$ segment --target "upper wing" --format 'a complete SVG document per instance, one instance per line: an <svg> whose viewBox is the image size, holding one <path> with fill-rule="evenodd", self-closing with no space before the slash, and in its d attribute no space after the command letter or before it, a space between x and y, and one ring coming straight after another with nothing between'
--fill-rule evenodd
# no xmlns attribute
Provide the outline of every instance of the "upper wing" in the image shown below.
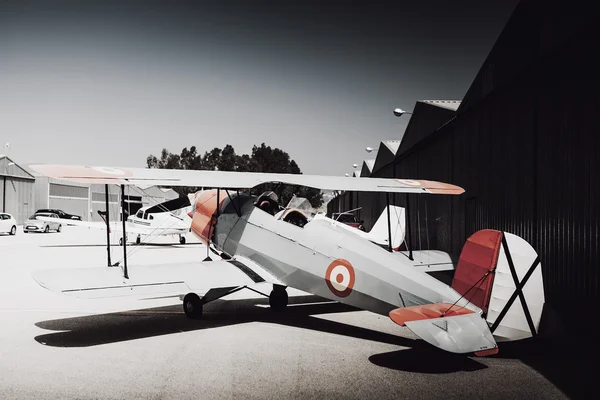
<svg viewBox="0 0 600 400"><path fill-rule="evenodd" d="M162 295L182 295L192 292L200 294L205 294L211 289L228 287L232 288L264 282L280 283L265 271L252 269L238 261L230 261L221 260L205 262L161 265L128 266L129 279L124 278L120 267L103 267L64 269L40 270L33 273L34 280L41 286L52 291L81 298L102 298L161 294Z"/></svg>
<svg viewBox="0 0 600 400"><path fill-rule="evenodd" d="M433 194L460 194L465 191L458 186L434 181L402 179L366 178L310 175L215 171L130 168L121 168L86 166L47 165L31 165L33 170L43 175L53 178L83 183L135 185L182 186L239 189L248 189L264 183L273 182L310 187L319 189L332 190L378 192L428 193Z"/></svg>

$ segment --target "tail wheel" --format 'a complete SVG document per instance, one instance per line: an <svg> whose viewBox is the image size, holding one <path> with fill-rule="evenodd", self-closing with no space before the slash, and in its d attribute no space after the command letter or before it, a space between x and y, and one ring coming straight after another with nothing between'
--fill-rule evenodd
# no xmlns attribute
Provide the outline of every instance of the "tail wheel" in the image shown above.
<svg viewBox="0 0 600 400"><path fill-rule="evenodd" d="M186 242L186 238L184 236L180 236L179 239L180 244L185 244Z"/></svg>
<svg viewBox="0 0 600 400"><path fill-rule="evenodd" d="M47 224L44 229L44 232L47 233L49 232L49 227Z"/></svg>
<svg viewBox="0 0 600 400"><path fill-rule="evenodd" d="M60 233L62 229L62 227L60 224L57 229L57 232Z"/></svg>
<svg viewBox="0 0 600 400"><path fill-rule="evenodd" d="M276 312L281 312L285 310L288 304L288 295L285 287L274 285L274 287L270 294L269 299L269 304L272 310Z"/></svg>
<svg viewBox="0 0 600 400"><path fill-rule="evenodd" d="M184 297L183 302L183 306L184 312L187 317L191 319L197 319L201 318L203 311L203 303L199 296L194 293L189 293Z"/></svg>
<svg viewBox="0 0 600 400"><path fill-rule="evenodd" d="M16 226L13 225L10 231L10 235L13 235L13 237L16 233Z"/></svg>

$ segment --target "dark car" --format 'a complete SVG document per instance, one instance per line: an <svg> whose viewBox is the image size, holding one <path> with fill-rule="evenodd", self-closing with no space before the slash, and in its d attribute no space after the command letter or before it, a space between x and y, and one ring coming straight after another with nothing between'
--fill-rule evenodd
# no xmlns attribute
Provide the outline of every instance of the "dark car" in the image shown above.
<svg viewBox="0 0 600 400"><path fill-rule="evenodd" d="M64 219L77 220L81 220L81 216L70 214L58 209L38 209L35 214L40 213L52 213L57 214L59 218Z"/></svg>
<svg viewBox="0 0 600 400"><path fill-rule="evenodd" d="M334 213L332 217L332 219L345 224L364 231L365 229L363 225L363 221L358 221L357 217L353 214L347 213Z"/></svg>

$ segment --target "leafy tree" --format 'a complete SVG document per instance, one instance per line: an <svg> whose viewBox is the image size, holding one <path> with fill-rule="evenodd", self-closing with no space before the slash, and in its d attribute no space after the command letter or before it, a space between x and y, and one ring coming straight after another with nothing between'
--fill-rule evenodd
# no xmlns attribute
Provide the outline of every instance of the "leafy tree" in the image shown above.
<svg viewBox="0 0 600 400"><path fill-rule="evenodd" d="M251 155L237 155L233 147L228 144L223 149L215 148L201 156L197 152L196 147L184 148L179 155L170 152L166 149L162 150L160 158L153 155L147 157L147 168L172 169L207 170L278 173L298 174L302 173L296 162L290 158L288 153L278 148L272 148L263 143L259 146L253 146ZM270 183L258 186L251 191L256 195L268 190L273 190L278 194L281 204L286 205L293 195L307 198L315 209L322 205L323 199L320 190L311 188ZM175 187L174 189L181 195L197 190L199 188L187 188Z"/></svg>

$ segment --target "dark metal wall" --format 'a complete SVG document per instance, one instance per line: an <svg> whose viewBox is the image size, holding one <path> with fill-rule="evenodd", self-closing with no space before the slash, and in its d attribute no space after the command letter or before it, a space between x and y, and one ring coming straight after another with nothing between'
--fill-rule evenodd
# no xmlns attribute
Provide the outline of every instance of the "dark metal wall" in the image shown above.
<svg viewBox="0 0 600 400"><path fill-rule="evenodd" d="M421 228L412 241L413 247L420 247L428 236L430 247L450 252L457 259L467 236L480 229L490 228L515 233L530 242L541 256L547 302L559 312L566 324L580 325L582 311L600 304L600 161L600 81L598 77L600 62L594 51L599 41L598 33L590 26L542 57L462 113L453 121L397 159L395 169L395 177L439 180L456 184L465 188L467 192L459 197L411 195L411 209L413 230ZM369 200L368 204L362 203L364 220L376 218L383 206L378 196L359 195L361 199ZM403 196L396 202L404 206ZM371 210L373 216L366 216L366 210Z"/></svg>

